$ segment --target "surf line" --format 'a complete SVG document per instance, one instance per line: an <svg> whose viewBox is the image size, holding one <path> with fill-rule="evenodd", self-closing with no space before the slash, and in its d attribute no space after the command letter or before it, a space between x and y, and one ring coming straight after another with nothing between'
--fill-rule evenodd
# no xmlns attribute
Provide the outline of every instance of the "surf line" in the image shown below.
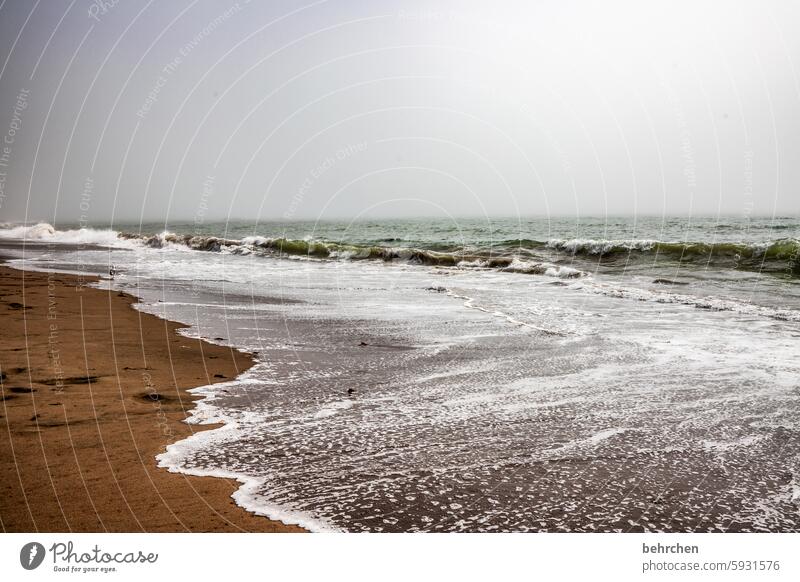
<svg viewBox="0 0 800 582"><path fill-rule="evenodd" d="M558 331L540 327L526 322L520 321L502 312L490 310L475 304L475 299L467 296L458 294L448 288L446 291L447 296L462 300L465 307L483 312L493 316L502 318L514 325L530 328L548 335L559 336L565 337L567 332Z"/></svg>

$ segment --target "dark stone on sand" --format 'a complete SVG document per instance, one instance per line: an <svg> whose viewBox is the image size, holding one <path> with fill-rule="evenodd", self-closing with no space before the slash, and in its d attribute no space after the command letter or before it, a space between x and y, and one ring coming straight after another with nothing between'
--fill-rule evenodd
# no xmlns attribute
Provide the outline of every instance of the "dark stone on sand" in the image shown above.
<svg viewBox="0 0 800 582"><path fill-rule="evenodd" d="M17 302L11 302L7 304L13 309L31 309L31 307L26 306Z"/></svg>
<svg viewBox="0 0 800 582"><path fill-rule="evenodd" d="M28 387L12 387L8 388L8 390L13 393L31 393L36 391L35 389Z"/></svg>
<svg viewBox="0 0 800 582"><path fill-rule="evenodd" d="M89 384L97 380L98 380L99 376L83 376L79 377L53 378L40 381L40 383L47 385L70 384L74 385L81 384Z"/></svg>
<svg viewBox="0 0 800 582"><path fill-rule="evenodd" d="M225 338L221 337L215 337L214 340L217 341L225 341Z"/></svg>
<svg viewBox="0 0 800 582"><path fill-rule="evenodd" d="M174 400L174 398L161 394L157 392L145 392L138 394L138 398L145 401L154 402L166 402Z"/></svg>
<svg viewBox="0 0 800 582"><path fill-rule="evenodd" d="M359 345L362 346L368 346L369 344L363 341L361 341Z"/></svg>
<svg viewBox="0 0 800 582"><path fill-rule="evenodd" d="M214 378L226 378L226 376L222 374L214 374Z"/></svg>

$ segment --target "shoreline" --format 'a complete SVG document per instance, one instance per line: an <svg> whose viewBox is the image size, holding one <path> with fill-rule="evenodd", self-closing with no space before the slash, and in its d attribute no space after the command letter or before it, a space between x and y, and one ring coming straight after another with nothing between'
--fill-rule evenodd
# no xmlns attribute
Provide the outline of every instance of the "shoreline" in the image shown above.
<svg viewBox="0 0 800 582"><path fill-rule="evenodd" d="M27 271L0 264L0 311L5 331L0 341L0 365L3 374L0 413L2 468L0 480L0 527L7 532L186 532L301 532L302 528L258 516L236 504L233 497L241 483L229 478L192 476L159 467L156 456L166 452L167 446L195 434L221 426L186 424L199 398L191 389L231 380L253 365L252 357L238 350L179 335L178 330L187 327L132 308L138 299L125 293L84 286L98 277Z"/></svg>
<svg viewBox="0 0 800 582"><path fill-rule="evenodd" d="M238 506L250 513L284 524L296 526L309 533L341 533L341 530L301 512L297 512L277 505L266 505L262 502L252 502L253 493L264 483L263 479L224 469L188 468L184 467L173 470L174 466L180 463L180 459L187 448L191 450L195 446L203 447L203 440L214 437L214 432L220 430L236 430L235 421L225 418L221 410L212 404L214 396L214 388L207 385L187 390L190 394L199 396L187 420L196 426L210 426L212 431L199 431L186 438L167 445L166 450L156 457L158 467L174 473L203 478L213 478L233 481L239 484L232 496ZM214 410L210 419L203 418L210 409Z"/></svg>

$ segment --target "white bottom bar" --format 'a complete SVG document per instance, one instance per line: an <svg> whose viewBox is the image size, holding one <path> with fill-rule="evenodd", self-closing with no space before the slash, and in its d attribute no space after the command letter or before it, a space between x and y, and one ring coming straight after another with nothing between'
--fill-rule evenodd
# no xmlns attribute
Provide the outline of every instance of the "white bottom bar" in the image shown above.
<svg viewBox="0 0 800 582"><path fill-rule="evenodd" d="M384 579L445 580L463 579L556 580L735 580L800 580L797 560L800 534L377 534L327 534L305 535L245 534L4 534L0 536L0 577L4 580L54 580L77 579L140 580L152 577L164 581L170 576L187 576L200 580L236 579L257 575L259 579L372 581ZM26 571L21 562L39 562L37 568ZM30 543L40 543L31 558ZM42 546L46 555L39 557Z"/></svg>

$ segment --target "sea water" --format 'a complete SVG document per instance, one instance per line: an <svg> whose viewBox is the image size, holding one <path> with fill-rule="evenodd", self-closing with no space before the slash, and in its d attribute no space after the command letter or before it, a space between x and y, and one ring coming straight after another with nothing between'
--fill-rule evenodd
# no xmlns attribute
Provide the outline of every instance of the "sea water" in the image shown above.
<svg viewBox="0 0 800 582"><path fill-rule="evenodd" d="M188 422L225 422L223 429L205 431L170 446L157 462L172 471L239 478L242 484L234 499L251 511L317 530L383 531L800 531L800 350L797 218L634 218L417 221L378 221L358 223L246 223L142 225L80 230L69 225L17 225L0 232L0 237L27 240L15 263L23 267L103 274L113 263L120 274L100 284L138 295L140 310L191 325L184 332L256 354L257 364L237 379L196 390L204 396Z"/></svg>

